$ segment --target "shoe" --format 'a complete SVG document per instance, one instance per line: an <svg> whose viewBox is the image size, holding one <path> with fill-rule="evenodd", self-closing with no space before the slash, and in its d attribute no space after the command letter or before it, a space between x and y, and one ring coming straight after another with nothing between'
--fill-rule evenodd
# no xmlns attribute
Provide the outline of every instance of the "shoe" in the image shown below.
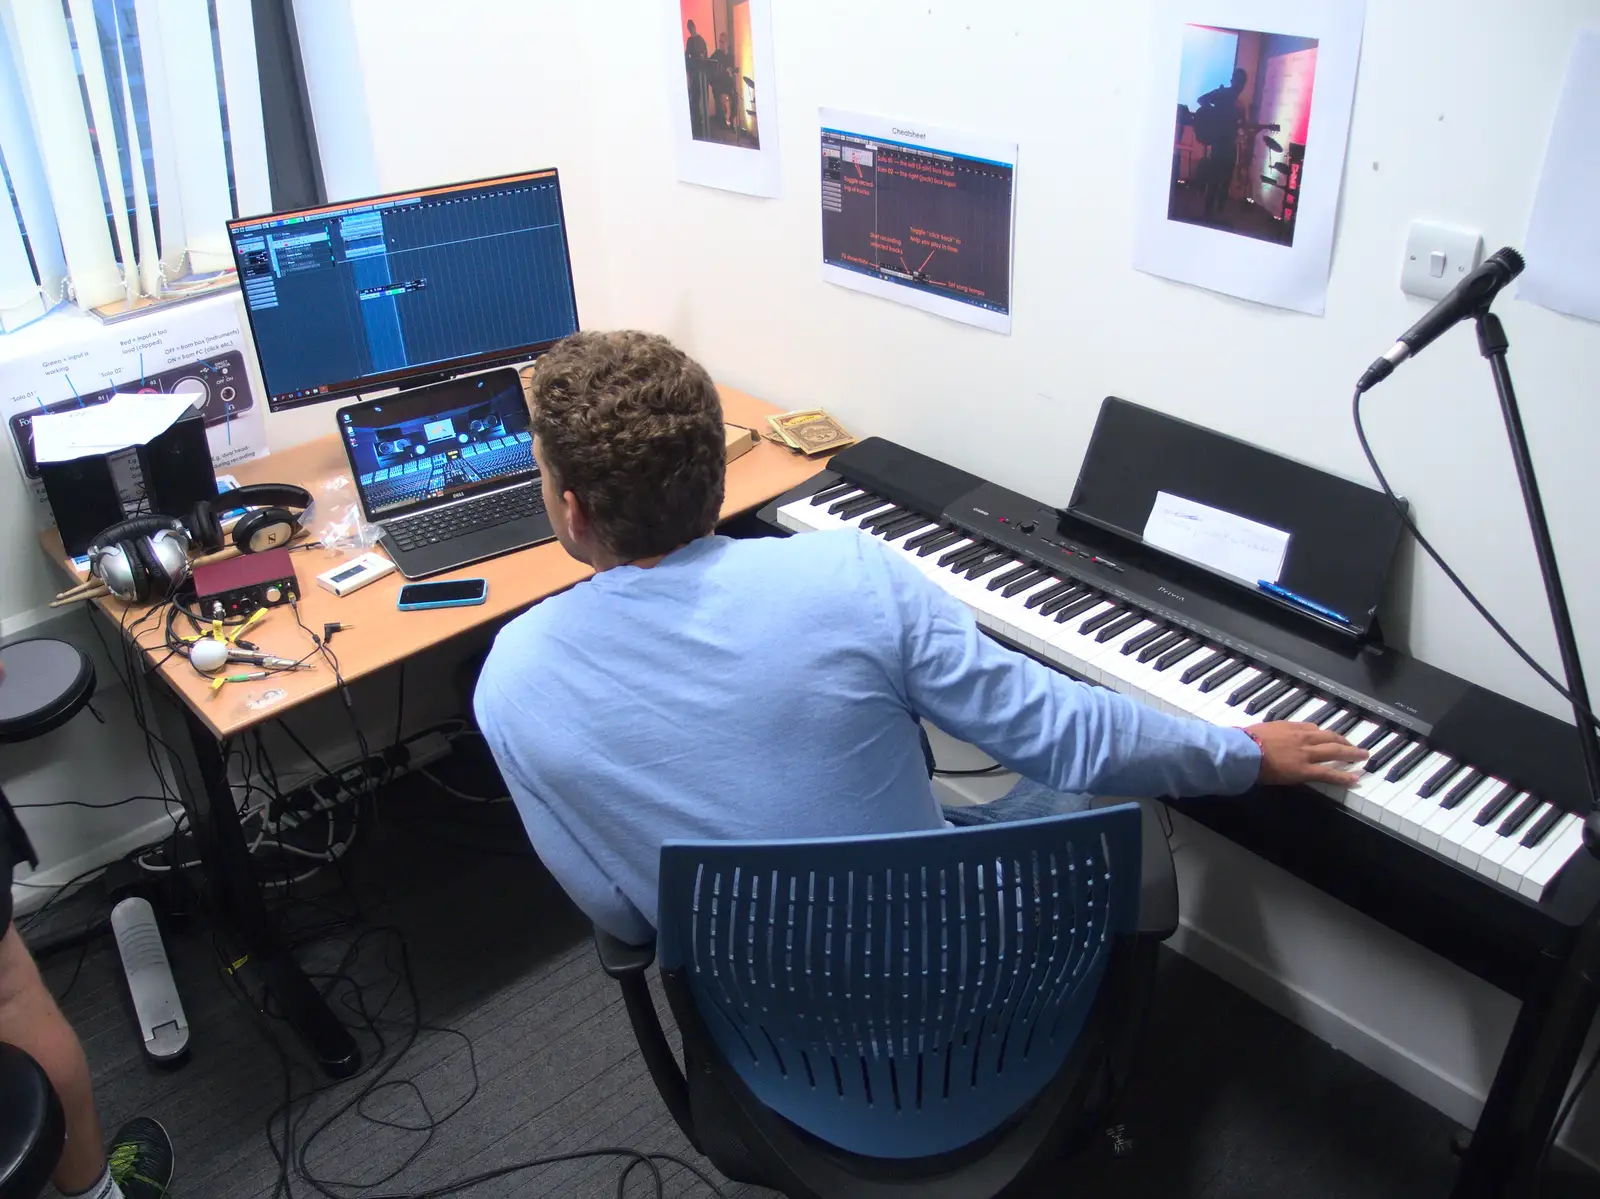
<svg viewBox="0 0 1600 1199"><path fill-rule="evenodd" d="M123 1126L113 1140L107 1155L111 1176L127 1199L160 1199L167 1195L174 1169L174 1151L169 1135L160 1123L148 1117L137 1117Z"/></svg>

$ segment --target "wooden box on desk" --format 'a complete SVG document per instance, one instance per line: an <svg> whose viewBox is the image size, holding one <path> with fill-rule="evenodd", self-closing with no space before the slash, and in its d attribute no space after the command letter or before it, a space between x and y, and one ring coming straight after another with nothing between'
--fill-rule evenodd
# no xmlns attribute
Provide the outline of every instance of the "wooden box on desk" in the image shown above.
<svg viewBox="0 0 1600 1199"><path fill-rule="evenodd" d="M730 463L752 449L760 441L760 435L756 430L733 424L725 424L726 452L726 461Z"/></svg>

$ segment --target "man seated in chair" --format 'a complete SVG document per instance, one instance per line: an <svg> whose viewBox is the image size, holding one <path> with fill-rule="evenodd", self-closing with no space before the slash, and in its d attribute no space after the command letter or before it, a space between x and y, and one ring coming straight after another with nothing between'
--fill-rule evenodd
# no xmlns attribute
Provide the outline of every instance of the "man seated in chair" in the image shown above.
<svg viewBox="0 0 1600 1199"><path fill-rule="evenodd" d="M1163 714L1114 692L1081 684L984 636L966 607L874 539L848 532L734 541L714 534L724 494L725 450L720 400L708 372L663 338L638 332L578 333L548 352L533 375L531 413L545 501L561 545L596 574L520 616L499 633L476 688L475 712L539 856L583 911L601 928L635 945L654 937L660 846L670 839L768 839L876 834L1078 810L1095 794L1138 797L1237 794L1259 783L1349 782L1337 764L1360 761L1365 752L1311 724L1279 722L1237 731ZM931 788L920 718L981 748L1025 779L1009 796L978 808L941 810Z"/></svg>

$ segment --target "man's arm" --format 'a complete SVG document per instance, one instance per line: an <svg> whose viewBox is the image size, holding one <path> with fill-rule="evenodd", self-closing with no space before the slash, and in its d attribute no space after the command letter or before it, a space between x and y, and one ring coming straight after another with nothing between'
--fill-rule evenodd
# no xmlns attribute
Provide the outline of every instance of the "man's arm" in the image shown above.
<svg viewBox="0 0 1600 1199"><path fill-rule="evenodd" d="M1315 764L1354 753L1342 740L1301 725L1263 725L1246 732L1164 714L1110 690L1078 683L1026 656L1008 650L982 633L968 609L892 554L876 550L884 566L888 617L897 622L903 685L908 706L952 734L976 744L1001 763L1038 782L1063 791L1148 797L1237 794L1259 781L1288 782L1331 777L1332 769Z"/></svg>
<svg viewBox="0 0 1600 1199"><path fill-rule="evenodd" d="M505 780L533 846L541 861L570 897L591 921L627 944L643 944L654 939L654 929L619 887L610 879L556 811L520 779L515 755L507 740L506 726L517 727L516 709L487 675L487 667L474 694L474 710L478 725Z"/></svg>

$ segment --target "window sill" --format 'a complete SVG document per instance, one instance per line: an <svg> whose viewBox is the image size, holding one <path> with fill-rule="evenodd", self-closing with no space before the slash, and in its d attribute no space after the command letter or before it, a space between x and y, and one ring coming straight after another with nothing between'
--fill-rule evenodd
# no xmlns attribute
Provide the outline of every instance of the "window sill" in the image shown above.
<svg viewBox="0 0 1600 1199"><path fill-rule="evenodd" d="M90 336L103 325L68 302L62 302L46 314L11 332L0 336L0 366L31 357L77 338Z"/></svg>

